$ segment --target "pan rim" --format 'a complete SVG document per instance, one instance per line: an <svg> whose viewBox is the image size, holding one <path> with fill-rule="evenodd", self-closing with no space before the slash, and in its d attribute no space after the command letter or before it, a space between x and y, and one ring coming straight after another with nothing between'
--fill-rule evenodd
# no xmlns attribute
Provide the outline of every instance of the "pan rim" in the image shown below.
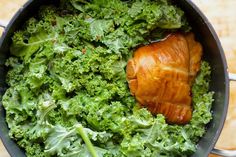
<svg viewBox="0 0 236 157"><path fill-rule="evenodd" d="M225 55L219 39L213 27L207 18L197 6L190 0L185 0L201 18L205 23L211 34L216 42L217 48L219 50L220 54L221 61L223 62L224 72L225 95L224 104L224 110L222 111L222 115L223 115L220 119L220 124L215 133L214 137L206 151L207 152L207 156L211 151L215 145L220 135L223 128L227 113L228 106L229 102L229 85L228 68ZM0 46L1 48L5 40L10 29L15 22L24 10L27 9L34 0L28 0L15 14L5 29L1 37L0 42ZM6 137L6 135L3 135L2 130L2 126L0 129L0 137L4 145L8 152L11 156L15 156L15 152L13 151L12 150L12 145L9 144L9 138L11 137ZM6 123L5 118L4 120L0 120L0 124L4 122ZM0 103L0 109L3 108L1 101Z"/></svg>

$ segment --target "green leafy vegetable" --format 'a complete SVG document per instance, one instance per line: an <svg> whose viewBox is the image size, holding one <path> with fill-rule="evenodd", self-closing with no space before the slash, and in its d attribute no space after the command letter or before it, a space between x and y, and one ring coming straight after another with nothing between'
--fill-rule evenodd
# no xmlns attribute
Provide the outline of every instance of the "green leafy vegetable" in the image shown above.
<svg viewBox="0 0 236 157"><path fill-rule="evenodd" d="M210 68L208 62L202 62L201 70L192 88L194 112L191 122L185 126L173 125L168 125L162 115L153 116L147 109L137 107L135 99L130 94L126 79L125 68L127 62L136 46L144 44L153 39L157 40L163 37L166 32L172 32L177 30L188 31L190 28L182 11L167 0L134 0L128 1L112 0L108 1L102 0L87 1L83 0L61 0L59 7L49 6L43 6L37 16L28 20L21 30L14 33L10 50L12 56L5 62L9 69L6 80L9 86L2 98L2 102L6 111L6 120L10 129L9 135L26 151L27 156L38 157L60 156L65 157L108 157L143 156L147 157L160 156L189 156L195 151L197 141L205 133L205 125L211 120L212 116L210 112L213 94L209 92Z"/></svg>

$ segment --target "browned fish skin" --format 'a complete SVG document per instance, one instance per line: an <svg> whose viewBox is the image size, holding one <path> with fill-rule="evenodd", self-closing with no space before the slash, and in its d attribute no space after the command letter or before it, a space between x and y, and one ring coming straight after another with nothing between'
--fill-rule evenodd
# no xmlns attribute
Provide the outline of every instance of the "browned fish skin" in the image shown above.
<svg viewBox="0 0 236 157"><path fill-rule="evenodd" d="M200 44L194 40L194 36L193 33L184 34L176 33L171 35L163 41L154 43L138 48L134 53L134 57L128 61L127 67L126 69L129 86L131 92L142 106L146 107L154 114L160 113L164 115L169 123L182 124L188 123L192 117L191 96L191 84L196 75L199 70L202 52L202 48Z"/></svg>

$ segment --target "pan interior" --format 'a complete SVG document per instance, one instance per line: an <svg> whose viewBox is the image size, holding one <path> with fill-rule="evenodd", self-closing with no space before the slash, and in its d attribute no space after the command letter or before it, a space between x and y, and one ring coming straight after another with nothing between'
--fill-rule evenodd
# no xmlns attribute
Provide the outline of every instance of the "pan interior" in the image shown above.
<svg viewBox="0 0 236 157"><path fill-rule="evenodd" d="M207 131L203 138L202 137L198 144L198 149L195 154L192 155L195 157L202 156L206 156L210 152L214 145L217 140L223 126L226 115L228 104L228 86L229 84L227 74L227 67L225 57L219 41L213 29L207 20L204 16L194 5L191 1L181 0L175 3L184 10L192 27L193 27L193 31L199 40L203 44L204 50L204 59L208 61L212 68L212 73L211 90L215 92L214 101L212 110L213 114L213 120L209 123L207 127ZM16 14L13 18L8 26L4 32L0 42L0 70L1 74L0 81L0 91L1 95L3 95L7 87L5 83L5 77L7 70L4 64L6 59L9 55L9 49L11 42L11 38L14 32L19 29L19 26L22 26L24 22L30 17L34 15L36 9L37 11L40 5L51 4L57 5L59 1L57 0L29 0ZM12 156L22 157L25 156L23 151L19 148L15 142L9 138L8 133L9 130L5 121L5 111L0 103L0 135L2 139L4 144Z"/></svg>

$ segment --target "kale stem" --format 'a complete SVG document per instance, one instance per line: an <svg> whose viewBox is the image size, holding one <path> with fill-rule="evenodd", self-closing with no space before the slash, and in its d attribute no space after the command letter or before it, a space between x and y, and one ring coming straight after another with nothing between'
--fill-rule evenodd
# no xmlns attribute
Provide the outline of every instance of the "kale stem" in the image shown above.
<svg viewBox="0 0 236 157"><path fill-rule="evenodd" d="M84 130L82 125L81 124L77 124L77 130L80 135L85 143L88 149L92 156L93 157L98 157L98 156L94 148L94 147L89 138Z"/></svg>

